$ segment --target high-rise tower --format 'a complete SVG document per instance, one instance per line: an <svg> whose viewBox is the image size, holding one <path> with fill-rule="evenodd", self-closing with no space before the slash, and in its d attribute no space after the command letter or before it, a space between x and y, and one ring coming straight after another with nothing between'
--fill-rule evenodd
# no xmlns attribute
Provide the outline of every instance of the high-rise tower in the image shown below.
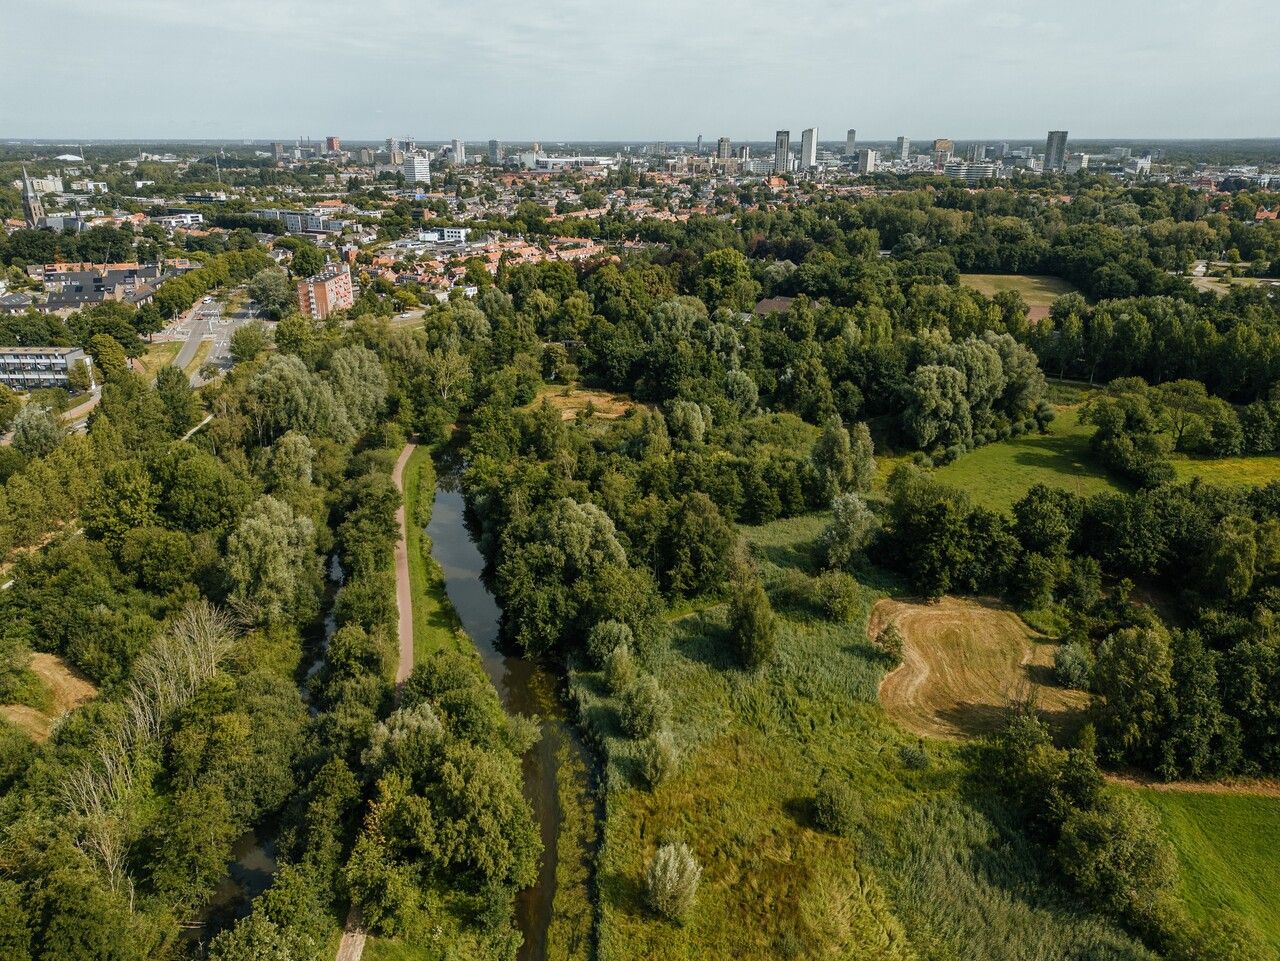
<svg viewBox="0 0 1280 961"><path fill-rule="evenodd" d="M1047 137L1045 159L1043 168L1045 172L1059 171L1064 169L1066 163L1068 131L1050 131Z"/></svg>
<svg viewBox="0 0 1280 961"><path fill-rule="evenodd" d="M44 219L45 214L42 202L24 166L23 171L23 183L22 204L27 227L34 229L40 225L40 221Z"/></svg>

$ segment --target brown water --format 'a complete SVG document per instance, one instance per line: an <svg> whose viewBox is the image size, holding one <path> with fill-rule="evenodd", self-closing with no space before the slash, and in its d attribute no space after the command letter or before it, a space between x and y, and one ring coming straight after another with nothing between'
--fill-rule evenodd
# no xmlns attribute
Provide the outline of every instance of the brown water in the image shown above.
<svg viewBox="0 0 1280 961"><path fill-rule="evenodd" d="M517 895L517 921L525 939L518 956L521 961L543 961L556 886L557 842L562 816L557 791L558 766L557 753L563 744L580 753L582 748L569 725L565 710L557 694L557 679L549 671L529 659L505 655L498 646L501 611L482 579L484 560L465 523L465 506L462 494L443 483L437 489L432 517L427 529L432 545L432 555L443 569L447 594L481 657L485 669L508 712L536 716L542 721L542 736L523 760L525 795L530 801L543 844L543 855L535 885Z"/></svg>

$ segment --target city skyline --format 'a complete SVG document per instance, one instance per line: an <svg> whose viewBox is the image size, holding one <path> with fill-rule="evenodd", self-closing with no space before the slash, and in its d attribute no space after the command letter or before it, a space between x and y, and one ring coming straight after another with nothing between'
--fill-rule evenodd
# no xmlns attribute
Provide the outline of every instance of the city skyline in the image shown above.
<svg viewBox="0 0 1280 961"><path fill-rule="evenodd" d="M1084 0L1070 7L1007 12L968 0L906 0L896 5L811 0L785 12L755 0L733 5L733 57L724 56L726 5L714 1L689 10L672 0L600 14L583 0L553 0L538 6L495 0L481 21L456 3L425 23L404 0L371 0L356 11L333 0L252 4L245 0L214 0L197 8L148 0L122 0L109 8L82 0L52 0L43 15L73 23L98 40L50 68L41 45L9 43L0 59L0 82L15 92L0 138L52 138L73 132L87 139L271 139L288 130L337 132L349 140L377 140L389 129L441 130L464 140L622 141L727 136L737 142L764 142L770 129L860 129L872 142L942 133L959 140L1032 138L1051 126L1094 139L1195 139L1269 136L1276 117L1268 92L1280 82L1280 62L1272 55L1278 29L1240 29L1242 24L1271 22L1265 0L1241 0L1230 18L1207 17L1196 3L1173 0L1153 22L1141 4ZM97 104L105 81L114 92L135 91L126 109L53 111L48 104ZM281 38L307 54L299 69L283 69ZM852 83L838 65L852 55L859 65ZM391 68L409 82L375 84ZM119 57L132 46L145 55Z"/></svg>

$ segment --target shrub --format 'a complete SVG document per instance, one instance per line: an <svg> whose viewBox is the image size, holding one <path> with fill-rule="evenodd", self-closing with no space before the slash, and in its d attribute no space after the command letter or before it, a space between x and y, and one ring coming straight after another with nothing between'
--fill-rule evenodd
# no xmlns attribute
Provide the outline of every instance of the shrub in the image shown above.
<svg viewBox="0 0 1280 961"><path fill-rule="evenodd" d="M758 579L751 578L735 586L730 605L730 630L744 664L751 668L758 668L768 661L776 645L777 631L777 619L773 612L768 599Z"/></svg>
<svg viewBox="0 0 1280 961"><path fill-rule="evenodd" d="M924 747L923 740L914 745L904 745L899 750L899 757L904 766L910 770L926 770L930 765L930 759Z"/></svg>
<svg viewBox="0 0 1280 961"><path fill-rule="evenodd" d="M649 905L660 914L674 921L679 921L686 917L694 902L702 870L688 846L683 843L669 843L661 846L648 867L646 878L646 898Z"/></svg>
<svg viewBox="0 0 1280 961"><path fill-rule="evenodd" d="M638 668L630 648L624 645L615 648L608 656L605 661L605 679L610 692L616 696L622 695L636 680L638 676Z"/></svg>
<svg viewBox="0 0 1280 961"><path fill-rule="evenodd" d="M632 629L624 623L616 620L607 620L596 624L592 629L587 639L587 653L593 665L603 668L612 652L621 647L631 647L635 643Z"/></svg>
<svg viewBox="0 0 1280 961"><path fill-rule="evenodd" d="M1078 642L1071 642L1058 646L1054 656L1054 670L1056 679L1062 686L1075 689L1086 690L1090 688L1092 678L1093 658L1086 646Z"/></svg>
<svg viewBox="0 0 1280 961"><path fill-rule="evenodd" d="M814 819L821 828L834 834L847 837L851 836L856 829L861 816L862 806L861 800L845 779L824 771L819 779L814 800Z"/></svg>
<svg viewBox="0 0 1280 961"><path fill-rule="evenodd" d="M902 662L904 647L904 639L896 623L890 623L880 631L874 641L875 646L891 659L895 665Z"/></svg>
<svg viewBox="0 0 1280 961"><path fill-rule="evenodd" d="M679 764L679 753L672 734L669 730L660 730L647 737L641 745L639 753L642 772L646 782L650 788L655 788L674 774Z"/></svg>
<svg viewBox="0 0 1280 961"><path fill-rule="evenodd" d="M659 731L669 720L671 706L669 698L652 675L642 674L621 695L621 719L623 727L630 736L638 738L646 737Z"/></svg>
<svg viewBox="0 0 1280 961"><path fill-rule="evenodd" d="M831 620L844 623L852 621L859 608L859 585L854 577L841 571L828 571L817 577L817 592L825 615Z"/></svg>

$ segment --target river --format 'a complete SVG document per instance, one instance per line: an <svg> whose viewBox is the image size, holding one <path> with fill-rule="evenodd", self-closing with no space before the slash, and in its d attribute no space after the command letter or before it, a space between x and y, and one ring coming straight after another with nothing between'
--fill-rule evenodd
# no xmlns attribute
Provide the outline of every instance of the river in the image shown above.
<svg viewBox="0 0 1280 961"><path fill-rule="evenodd" d="M521 961L544 961L556 887L557 843L562 817L557 789L558 769L557 754L565 745L578 754L584 750L573 732L558 693L558 679L549 671L529 659L507 655L498 647L501 610L482 580L484 560L466 525L464 497L450 482L442 477L427 532L431 539L433 556L444 572L446 592L465 629L478 650L485 669L509 714L537 715L542 723L542 737L523 759L525 789L543 842L543 854L535 885L517 895L517 921L525 939L518 956Z"/></svg>

